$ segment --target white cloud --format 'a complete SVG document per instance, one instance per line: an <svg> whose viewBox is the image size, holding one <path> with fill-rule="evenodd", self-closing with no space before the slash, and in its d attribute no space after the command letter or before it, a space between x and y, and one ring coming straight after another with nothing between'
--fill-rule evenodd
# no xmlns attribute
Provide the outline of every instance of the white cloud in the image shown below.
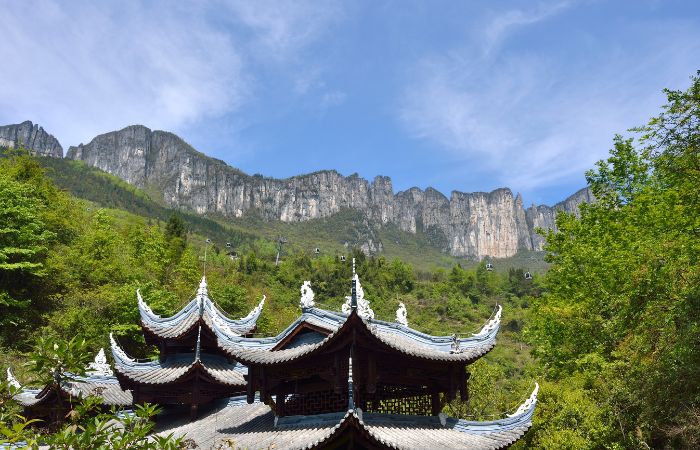
<svg viewBox="0 0 700 450"><path fill-rule="evenodd" d="M401 124L413 137L431 142L446 153L464 177L474 179L483 186L483 174L492 174L496 183L529 193L576 180L583 180L583 174L596 160L606 157L614 134L644 123L652 115L656 114L663 99L660 90L664 87L685 87L700 53L700 34L689 27L673 24L644 25L644 32L655 38L641 44L641 52L628 53L611 44L602 51L579 60L541 51L501 51L487 56L470 49L459 49L444 55L427 57L415 64L403 91L398 112Z"/></svg>
<svg viewBox="0 0 700 450"><path fill-rule="evenodd" d="M302 1L282 0L260 0L256 1L234 0L224 0L224 4L232 13L231 20L240 22L255 32L254 40L257 46L257 52L266 59L285 60L296 57L303 48L317 40L342 15L341 4L335 1L318 2L307 0Z"/></svg>
<svg viewBox="0 0 700 450"><path fill-rule="evenodd" d="M483 45L484 53L489 53L503 41L509 33L520 27L536 23L553 16L569 6L572 2L568 1L542 2L538 3L534 8L529 10L517 9L513 9L496 13L492 19L486 22L481 32Z"/></svg>
<svg viewBox="0 0 700 450"><path fill-rule="evenodd" d="M324 109L341 105L345 100L347 96L345 92L339 91L331 91L323 94L321 101L321 108Z"/></svg>
<svg viewBox="0 0 700 450"><path fill-rule="evenodd" d="M46 0L33 2L11 2L4 5L0 20L0 60L4 68L0 71L0 123L13 123L28 119L39 123L59 138L65 147L89 140L97 134L135 123L141 123L150 127L176 131L210 119L240 112L256 98L260 63L267 61L277 65L273 70L278 70L321 35L334 12L331 8L312 8L311 3L290 3L230 2L215 4L158 2L148 3L64 2Z"/></svg>

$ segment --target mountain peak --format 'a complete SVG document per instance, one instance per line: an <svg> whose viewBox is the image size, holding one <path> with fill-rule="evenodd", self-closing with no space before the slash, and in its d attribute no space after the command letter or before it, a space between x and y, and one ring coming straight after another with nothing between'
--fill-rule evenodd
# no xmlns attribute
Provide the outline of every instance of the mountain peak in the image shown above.
<svg viewBox="0 0 700 450"><path fill-rule="evenodd" d="M0 146L4 147L19 148L25 148L35 155L57 157L59 158L63 156L63 149L59 142L54 136L47 133L42 127L28 120L19 124L15 124L0 126Z"/></svg>

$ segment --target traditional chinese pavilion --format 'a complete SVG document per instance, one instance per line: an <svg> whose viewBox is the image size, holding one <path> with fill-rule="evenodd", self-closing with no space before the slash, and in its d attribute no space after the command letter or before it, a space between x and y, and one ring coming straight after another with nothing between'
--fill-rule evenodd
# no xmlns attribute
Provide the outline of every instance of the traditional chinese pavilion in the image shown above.
<svg viewBox="0 0 700 450"><path fill-rule="evenodd" d="M401 305L394 323L377 320L363 291L357 275L353 275L351 294L339 313L315 308L314 295L307 281L302 287L301 316L278 336L267 338L251 338L232 332L226 324L212 319L203 320L215 337L215 344L221 354L247 367L244 384L245 395L234 397L210 407L198 421L192 423L172 422L163 426L163 432L187 435L201 447L214 448L226 441L235 448L295 448L496 449L510 446L530 428L538 387L515 413L500 420L477 422L450 418L441 412L445 403L459 396L463 401L468 399L469 365L492 349L499 329L501 307L479 332L464 338L456 336L433 336L411 329L408 325L405 306Z"/></svg>
<svg viewBox="0 0 700 450"><path fill-rule="evenodd" d="M163 405L190 405L192 419L196 418L199 405L208 403L216 399L227 398L245 392L247 368L224 352L218 344L218 334L243 339L255 330L257 320L262 310L265 298L245 317L238 320L230 319L219 310L208 294L206 280L203 276L195 297L176 314L170 317L161 317L153 312L144 301L138 290L137 297L142 327L146 342L160 349L159 361L138 361L129 357L118 345L111 334L110 337L117 378L123 389L132 391L134 403L148 402Z"/></svg>
<svg viewBox="0 0 700 450"><path fill-rule="evenodd" d="M8 367L7 372L7 379L10 385L21 390L13 397L24 409L23 415L28 418L44 419L51 422L64 417L67 412L83 397L90 396L96 396L101 398L105 407L115 406L124 407L132 406L133 400L130 392L122 390L107 361L104 350L100 350L93 361L87 366L85 376L80 376L67 373L57 377L53 384L47 384L43 388L35 389L24 386L16 379Z"/></svg>
<svg viewBox="0 0 700 450"><path fill-rule="evenodd" d="M509 447L529 429L536 405L538 386L515 413L493 421L470 421L448 417L442 410L446 403L458 397L469 399L469 365L493 349L499 329L502 309L500 305L479 332L467 335L433 336L409 328L406 307L400 303L394 323L376 319L353 267L351 294L338 312L317 308L309 281L301 286L301 316L276 337L251 337L265 299L244 318L235 320L225 316L210 297L203 277L194 299L172 317L162 317L152 312L137 290L137 299L145 341L159 348L159 360L139 361L127 356L110 335L116 378L101 353L98 372L62 385L58 395L71 399L82 392L102 395L105 402L115 404L151 402L166 406L166 414L158 419L159 432L187 437L200 448L209 448L342 449L497 449ZM17 397L27 405L49 404L55 388L25 392ZM187 417L168 405L189 405L191 414Z"/></svg>

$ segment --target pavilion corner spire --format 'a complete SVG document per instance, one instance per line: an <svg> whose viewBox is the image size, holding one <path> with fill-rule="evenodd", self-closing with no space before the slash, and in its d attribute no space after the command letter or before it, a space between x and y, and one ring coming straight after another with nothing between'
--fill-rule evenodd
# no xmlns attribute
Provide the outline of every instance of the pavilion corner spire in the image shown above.
<svg viewBox="0 0 700 450"><path fill-rule="evenodd" d="M354 395L353 390L354 392L353 377L353 349L351 349L348 361L349 364L348 369L348 410L354 410L355 408Z"/></svg>
<svg viewBox="0 0 700 450"><path fill-rule="evenodd" d="M201 280L197 291L197 296L201 297L208 296L208 286L206 280L206 276L204 275Z"/></svg>
<svg viewBox="0 0 700 450"><path fill-rule="evenodd" d="M344 314L351 314L355 309L360 317L366 320L374 319L375 315L373 310L371 308L368 300L364 296L364 292L357 274L353 269L352 288L351 296L345 296L346 300L341 309Z"/></svg>
<svg viewBox="0 0 700 450"><path fill-rule="evenodd" d="M356 272L355 261L355 257L352 260L352 277L351 300L351 309L357 309L357 281L358 281Z"/></svg>
<svg viewBox="0 0 700 450"><path fill-rule="evenodd" d="M7 381L9 385L16 389L20 389L21 388L21 384L19 382L13 374L10 368L8 366L7 371Z"/></svg>
<svg viewBox="0 0 700 450"><path fill-rule="evenodd" d="M534 411L534 407L536 406L537 402L537 398L539 390L539 384L535 382L535 387L529 398L519 406L517 410L513 414L509 414L508 417L515 417L528 413L526 412Z"/></svg>

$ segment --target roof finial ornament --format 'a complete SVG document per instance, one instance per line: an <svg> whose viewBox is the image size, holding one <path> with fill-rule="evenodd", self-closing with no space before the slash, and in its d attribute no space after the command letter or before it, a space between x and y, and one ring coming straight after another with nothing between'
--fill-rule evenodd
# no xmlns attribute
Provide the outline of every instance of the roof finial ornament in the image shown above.
<svg viewBox="0 0 700 450"><path fill-rule="evenodd" d="M207 257L207 253L208 247L212 242L210 238L207 238L205 242L204 262L203 263L203 275L206 276L206 269Z"/></svg>
<svg viewBox="0 0 700 450"><path fill-rule="evenodd" d="M497 310L493 318L486 323L478 333L473 334L474 337L484 337L488 336L491 332L499 327L502 313L502 306L498 304Z"/></svg>
<svg viewBox="0 0 700 450"><path fill-rule="evenodd" d="M208 286L206 280L206 276L203 276L200 282L197 292L197 296L200 297L208 296Z"/></svg>
<svg viewBox="0 0 700 450"><path fill-rule="evenodd" d="M529 410L534 407L537 402L537 397L539 389L539 383L534 383L536 384L535 388L528 399L520 405L516 411L512 414L509 414L508 417L513 417L518 416L525 413Z"/></svg>
<svg viewBox="0 0 700 450"><path fill-rule="evenodd" d="M357 308L357 288L359 279L357 278L355 262L355 257L352 260L352 276L351 299L351 306L352 310Z"/></svg>
<svg viewBox="0 0 700 450"><path fill-rule="evenodd" d="M353 291L351 296L345 297L346 301L342 306L342 312L349 315L353 309L357 309L357 314L365 320L374 319L375 315L369 304L369 301L364 298L364 292L359 280L359 276L355 272L353 275Z"/></svg>
<svg viewBox="0 0 700 450"><path fill-rule="evenodd" d="M354 397L353 393L354 389L353 380L353 357L352 359L353 348L351 348L348 363L349 361L348 376L348 410L354 410L355 408Z"/></svg>
<svg viewBox="0 0 700 450"><path fill-rule="evenodd" d="M460 351L460 341L456 333L452 335L451 353L459 353Z"/></svg>
<svg viewBox="0 0 700 450"><path fill-rule="evenodd" d="M21 384L19 382L12 373L11 369L8 366L7 371L7 381L10 386L16 389L20 389L21 388Z"/></svg>
<svg viewBox="0 0 700 450"><path fill-rule="evenodd" d="M107 362L107 359L103 348L102 347L95 357L94 361L88 364L87 373L91 375L106 376L113 376L114 374L110 366Z"/></svg>
<svg viewBox="0 0 700 450"><path fill-rule="evenodd" d="M404 303L403 302L399 302L399 306L396 312L396 322L402 325L407 327L408 326L407 315L407 310Z"/></svg>
<svg viewBox="0 0 700 450"><path fill-rule="evenodd" d="M301 294L300 303L301 310L313 308L315 304L314 299L315 295L312 289L311 290L311 285L310 281L304 281L302 285L300 290Z"/></svg>

